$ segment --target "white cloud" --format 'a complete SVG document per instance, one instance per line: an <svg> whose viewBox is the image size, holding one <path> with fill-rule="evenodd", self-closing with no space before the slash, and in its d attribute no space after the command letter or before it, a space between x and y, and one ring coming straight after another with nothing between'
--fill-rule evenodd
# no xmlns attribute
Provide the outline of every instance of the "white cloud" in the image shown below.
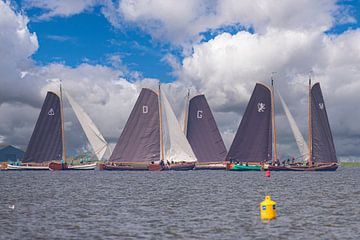
<svg viewBox="0 0 360 240"><path fill-rule="evenodd" d="M137 96L139 89L138 85L153 85L154 80L145 79L140 82L131 83L124 79L122 71L99 65L83 64L73 68L59 64L52 64L41 67L35 65L30 57L39 48L35 32L31 34L27 27L28 19L21 14L14 11L9 4L0 1L0 50L1 56L7 56L0 59L1 86L0 91L0 129L2 140L25 148L29 140L43 101L48 90L54 90L55 84L48 80L56 78L62 79L67 90L84 108L103 132L105 136L113 141L118 138ZM86 145L86 141L72 111L68 107L66 111L67 119L67 138L71 149L80 148Z"/></svg>
<svg viewBox="0 0 360 240"><path fill-rule="evenodd" d="M42 13L35 17L36 20L48 20L54 17L70 17L77 14L88 11L92 11L95 7L100 7L101 12L113 26L117 27L121 27L121 17L115 4L116 3L111 0L57 0L24 0L23 5L25 9L32 9L37 8L42 10Z"/></svg>
<svg viewBox="0 0 360 240"><path fill-rule="evenodd" d="M199 34L206 31L223 27L229 25L240 24L248 28L253 27L255 31L264 33L270 29L293 30L315 29L328 30L333 24L334 20L332 16L337 13L339 8L334 0L322 0L318 1L306 0L295 1L289 0L284 1L268 0L247 0L243 1L233 0L218 0L196 1L189 0L179 1L148 0L144 1L126 0L122 0L119 7L124 19L137 24L145 31L152 35L155 39L166 40L176 44L183 45L188 42L196 42L201 38ZM338 13L338 18L346 19L343 14Z"/></svg>
<svg viewBox="0 0 360 240"><path fill-rule="evenodd" d="M37 17L40 19L48 19L55 16L61 16L65 17L80 13L90 9L100 2L97 0L60 0L62 1L54 0L25 0L24 5L28 8L40 8L46 10L46 12Z"/></svg>
<svg viewBox="0 0 360 240"><path fill-rule="evenodd" d="M38 43L36 34L29 31L27 27L28 21L27 17L13 11L9 3L6 3L0 0L0 53L2 57L0 59L0 74L1 78L0 99L0 104L4 101L16 101L21 98L30 101L34 92L30 91L38 84L35 82L30 83L21 78L33 65L33 63L30 57L38 48Z"/></svg>
<svg viewBox="0 0 360 240"><path fill-rule="evenodd" d="M256 81L269 83L270 73L275 71L276 86L288 103L305 136L307 135L307 77L310 70L314 70L314 81L320 81L327 106L330 121L337 146L343 146L345 140L347 145L352 143L346 139L360 137L360 127L354 119L360 119L360 113L355 108L360 90L360 71L358 67L360 63L360 48L357 44L360 40L360 30L349 31L339 36L330 36L323 34L321 30L298 31L292 30L271 30L264 34L252 34L245 32L240 32L234 35L224 33L209 41L194 46L194 53L183 60L182 70L178 73L183 82L195 86L197 90L206 94L218 120L223 132L234 134ZM283 157L290 149L296 154L295 148L289 148L289 144L294 144L289 127L278 103L278 115L277 119L280 150ZM359 154L354 140L350 152L341 147L337 149L340 156ZM230 129L223 126L231 126ZM351 118L343 116L352 116Z"/></svg>

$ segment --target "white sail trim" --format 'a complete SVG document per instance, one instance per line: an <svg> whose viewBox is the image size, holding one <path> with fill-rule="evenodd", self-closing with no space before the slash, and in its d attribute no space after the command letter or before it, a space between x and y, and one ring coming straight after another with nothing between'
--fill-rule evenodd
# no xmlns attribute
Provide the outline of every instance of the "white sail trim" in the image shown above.
<svg viewBox="0 0 360 240"><path fill-rule="evenodd" d="M181 128L178 120L175 114L172 109L168 100L164 93L162 92L161 98L164 109L165 117L166 115L166 123L167 131L164 131L168 134L169 142L168 140L170 146L167 147L166 156L166 160L173 162L196 162L197 160L193 151Z"/></svg>
<svg viewBox="0 0 360 240"><path fill-rule="evenodd" d="M93 150L99 161L100 160L101 160L106 152L108 147L108 144L94 123L80 105L65 91L64 91L67 98L71 106L74 111L77 118L78 119Z"/></svg>
<svg viewBox="0 0 360 240"><path fill-rule="evenodd" d="M284 111L289 123L294 137L300 153L301 154L301 158L305 161L307 161L309 157L309 151L308 146L305 140L298 127L296 122L287 105L282 97L279 92L277 92L284 110Z"/></svg>

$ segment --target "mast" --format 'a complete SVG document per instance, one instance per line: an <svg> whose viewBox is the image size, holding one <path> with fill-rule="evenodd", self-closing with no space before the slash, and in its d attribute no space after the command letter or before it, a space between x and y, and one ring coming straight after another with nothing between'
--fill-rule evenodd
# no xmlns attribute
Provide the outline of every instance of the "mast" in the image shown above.
<svg viewBox="0 0 360 240"><path fill-rule="evenodd" d="M62 138L63 154L63 159L66 164L66 147L65 143L64 128L64 114L63 105L62 88L62 82L60 79L60 105L61 121L61 128Z"/></svg>
<svg viewBox="0 0 360 240"><path fill-rule="evenodd" d="M277 161L277 157L276 140L276 132L275 115L275 111L274 94L274 84L273 75L271 75L271 101L272 115L272 119L273 137L273 149L274 147L273 161Z"/></svg>
<svg viewBox="0 0 360 240"><path fill-rule="evenodd" d="M308 165L311 167L313 165L312 158L312 125L311 106L312 102L311 101L311 74L309 74L309 81L308 86L309 90L308 107L308 141L309 147L308 145L309 151Z"/></svg>
<svg viewBox="0 0 360 240"><path fill-rule="evenodd" d="M188 92L186 97L185 106L184 122L184 126L183 131L186 136L187 130L188 117L189 109L189 103L190 93L190 89L188 89Z"/></svg>
<svg viewBox="0 0 360 240"><path fill-rule="evenodd" d="M158 91L159 97L159 111L160 127L160 143L161 153L160 160L164 160L164 148L163 131L163 127L162 112L162 108L161 91L161 85L159 81L159 87Z"/></svg>

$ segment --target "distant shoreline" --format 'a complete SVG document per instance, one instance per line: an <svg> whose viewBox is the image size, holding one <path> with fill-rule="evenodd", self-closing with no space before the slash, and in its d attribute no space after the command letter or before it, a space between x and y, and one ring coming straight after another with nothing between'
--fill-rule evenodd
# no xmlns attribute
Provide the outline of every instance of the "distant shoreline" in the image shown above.
<svg viewBox="0 0 360 240"><path fill-rule="evenodd" d="M360 167L360 162L342 162L339 164L343 167Z"/></svg>

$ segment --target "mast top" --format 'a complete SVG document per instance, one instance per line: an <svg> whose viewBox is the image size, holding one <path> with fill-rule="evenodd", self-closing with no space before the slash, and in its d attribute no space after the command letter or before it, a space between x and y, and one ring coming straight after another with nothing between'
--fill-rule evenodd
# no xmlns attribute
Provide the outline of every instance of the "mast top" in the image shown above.
<svg viewBox="0 0 360 240"><path fill-rule="evenodd" d="M313 71L309 71L309 86L311 86L311 83Z"/></svg>
<svg viewBox="0 0 360 240"><path fill-rule="evenodd" d="M274 75L278 72L271 72L271 78L270 76L271 82L271 86L275 85L274 84Z"/></svg>

